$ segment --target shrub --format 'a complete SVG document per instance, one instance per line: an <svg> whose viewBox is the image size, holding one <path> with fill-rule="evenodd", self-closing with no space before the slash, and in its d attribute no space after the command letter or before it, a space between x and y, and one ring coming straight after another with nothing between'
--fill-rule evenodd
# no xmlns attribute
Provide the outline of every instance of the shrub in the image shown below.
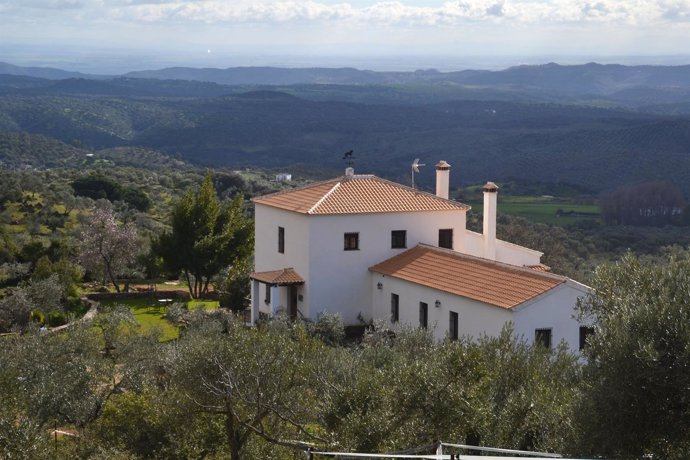
<svg viewBox="0 0 690 460"><path fill-rule="evenodd" d="M52 311L48 313L47 320L49 326L54 327L61 326L67 323L67 319L64 313L59 311Z"/></svg>
<svg viewBox="0 0 690 460"><path fill-rule="evenodd" d="M39 310L35 310L31 312L30 319L33 322L37 324L42 325L45 323L46 319L44 313Z"/></svg>

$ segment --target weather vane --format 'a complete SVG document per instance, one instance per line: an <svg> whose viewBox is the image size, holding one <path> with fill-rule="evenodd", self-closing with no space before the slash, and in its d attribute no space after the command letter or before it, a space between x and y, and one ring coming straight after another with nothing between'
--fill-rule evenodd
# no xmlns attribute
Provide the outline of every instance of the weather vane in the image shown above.
<svg viewBox="0 0 690 460"><path fill-rule="evenodd" d="M354 160L355 158L353 154L353 150L348 150L350 151L345 152L343 156L343 160L345 160L347 166L349 167L353 167L354 165Z"/></svg>

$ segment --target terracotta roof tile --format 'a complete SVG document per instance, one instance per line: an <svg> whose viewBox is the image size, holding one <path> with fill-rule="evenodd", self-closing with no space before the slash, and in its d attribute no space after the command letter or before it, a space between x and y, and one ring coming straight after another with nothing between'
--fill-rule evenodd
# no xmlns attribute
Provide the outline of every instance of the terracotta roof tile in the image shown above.
<svg viewBox="0 0 690 460"><path fill-rule="evenodd" d="M250 274L250 278L267 284L280 285L302 284L306 281L292 268L285 268L280 270L261 272L254 272Z"/></svg>
<svg viewBox="0 0 690 460"><path fill-rule="evenodd" d="M354 175L309 185L296 189L255 198L254 202L305 214L318 215L402 212L464 210L469 210L468 205L448 200L370 175Z"/></svg>
<svg viewBox="0 0 690 460"><path fill-rule="evenodd" d="M492 261L463 254L453 251L420 244L409 250L369 268L372 271L446 292L504 308L512 308L565 282L565 277Z"/></svg>

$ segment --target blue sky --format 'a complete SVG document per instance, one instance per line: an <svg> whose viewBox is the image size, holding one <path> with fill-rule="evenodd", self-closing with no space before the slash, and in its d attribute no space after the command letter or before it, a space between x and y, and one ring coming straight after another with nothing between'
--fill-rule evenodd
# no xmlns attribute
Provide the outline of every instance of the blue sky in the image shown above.
<svg viewBox="0 0 690 460"><path fill-rule="evenodd" d="M690 0L460 0L450 1L416 0L381 1L367 0L202 0L190 1L168 0L0 0L0 61L8 50L26 47L69 50L80 49L130 49L152 54L188 56L199 62L214 62L211 56L246 55L294 55L319 57L356 56L601 56L665 55L690 54Z"/></svg>

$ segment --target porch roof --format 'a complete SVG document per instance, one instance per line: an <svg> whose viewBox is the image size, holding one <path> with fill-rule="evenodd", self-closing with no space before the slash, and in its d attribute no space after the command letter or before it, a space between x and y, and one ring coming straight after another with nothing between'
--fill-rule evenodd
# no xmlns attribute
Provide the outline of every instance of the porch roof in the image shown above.
<svg viewBox="0 0 690 460"><path fill-rule="evenodd" d="M272 271L258 272L254 272L250 274L250 278L266 284L283 286L281 285L297 285L304 284L305 280L291 267Z"/></svg>

